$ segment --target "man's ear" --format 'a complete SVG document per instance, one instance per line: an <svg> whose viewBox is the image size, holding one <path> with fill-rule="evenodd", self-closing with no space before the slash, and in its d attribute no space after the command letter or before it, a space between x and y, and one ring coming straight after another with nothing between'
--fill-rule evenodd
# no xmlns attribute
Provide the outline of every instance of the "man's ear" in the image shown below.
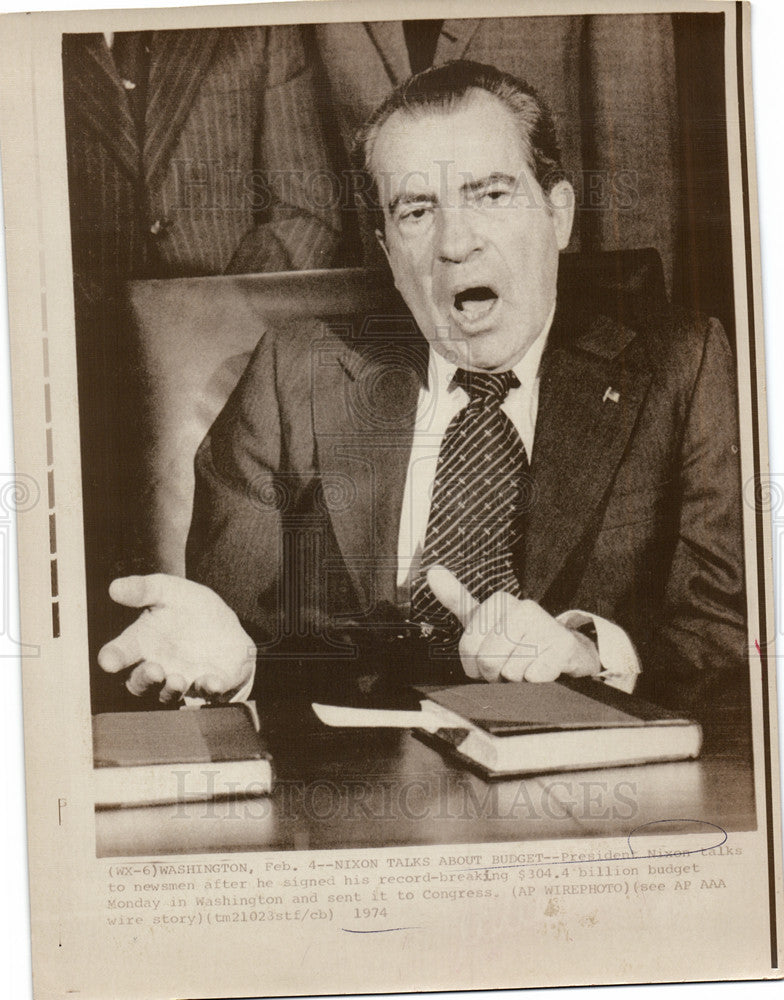
<svg viewBox="0 0 784 1000"><path fill-rule="evenodd" d="M562 180L553 186L547 197L549 204L559 250L564 250L569 242L574 219L575 207L575 195L571 184L567 180Z"/></svg>
<svg viewBox="0 0 784 1000"><path fill-rule="evenodd" d="M385 256L389 264L391 264L388 249L386 244L385 237L384 233L379 229L375 229L374 233L377 241Z"/></svg>

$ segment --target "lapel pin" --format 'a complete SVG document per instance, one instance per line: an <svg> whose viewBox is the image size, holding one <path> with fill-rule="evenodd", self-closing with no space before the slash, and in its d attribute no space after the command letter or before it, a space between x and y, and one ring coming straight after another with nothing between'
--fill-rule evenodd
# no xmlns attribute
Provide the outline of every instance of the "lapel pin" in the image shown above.
<svg viewBox="0 0 784 1000"><path fill-rule="evenodd" d="M608 399L614 403L618 403L620 400L620 393L616 390L609 386L608 386L604 394L602 402L605 403Z"/></svg>

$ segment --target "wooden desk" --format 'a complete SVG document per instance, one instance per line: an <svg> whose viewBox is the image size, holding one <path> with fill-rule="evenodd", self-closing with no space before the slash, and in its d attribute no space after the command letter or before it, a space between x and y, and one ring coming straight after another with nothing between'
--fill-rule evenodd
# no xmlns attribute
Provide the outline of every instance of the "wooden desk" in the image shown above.
<svg viewBox="0 0 784 1000"><path fill-rule="evenodd" d="M333 730L320 724L307 705L269 704L260 712L262 727L274 759L277 781L271 797L96 812L96 841L98 857L271 850L352 848L529 841L596 836L625 838L644 825L669 820L714 824L725 830L748 830L756 827L750 750L737 711L718 716L706 733L705 750L700 760L549 775L488 783L448 762L405 730ZM640 836L665 832L660 825L638 831Z"/></svg>

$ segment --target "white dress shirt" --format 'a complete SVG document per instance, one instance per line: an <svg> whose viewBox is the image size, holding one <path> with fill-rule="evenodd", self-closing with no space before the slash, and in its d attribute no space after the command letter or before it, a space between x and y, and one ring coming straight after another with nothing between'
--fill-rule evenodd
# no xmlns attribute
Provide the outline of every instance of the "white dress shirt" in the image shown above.
<svg viewBox="0 0 784 1000"><path fill-rule="evenodd" d="M404 491L398 540L397 596L400 606L410 605L411 584L419 570L426 532L439 452L449 422L468 404L468 394L452 382L457 367L432 349L429 353L428 382L419 392L412 448ZM614 687L632 693L640 670L640 664L630 639L619 626L597 615L575 609L559 614L556 620L567 627L576 629L591 622L596 630L597 645L602 669L599 678ZM520 383L519 387L510 389L502 406L520 435L530 460L532 454L539 400L540 363L554 315L554 307L542 331L521 360L513 369ZM231 700L244 700L249 697L254 675ZM200 699L185 698L187 704L201 703Z"/></svg>
<svg viewBox="0 0 784 1000"><path fill-rule="evenodd" d="M467 405L469 398L465 390L452 382L458 367L431 348L429 353L428 382L419 392L412 448L404 491L398 542L397 598L400 605L410 605L412 583L418 574L424 545L440 447L449 423ZM600 677L613 686L631 693L640 670L639 660L629 638L619 626L591 613L574 610L565 612L556 618L560 623L575 629L592 622L595 629L602 670ZM501 406L520 435L529 459L532 455L539 399L540 363L554 315L554 307L541 333L513 369L521 385L510 390Z"/></svg>
<svg viewBox="0 0 784 1000"><path fill-rule="evenodd" d="M114 53L115 31L104 31L103 34L108 49L113 55ZM125 78L121 78L121 81L124 88L129 91L136 89L137 84L133 81Z"/></svg>

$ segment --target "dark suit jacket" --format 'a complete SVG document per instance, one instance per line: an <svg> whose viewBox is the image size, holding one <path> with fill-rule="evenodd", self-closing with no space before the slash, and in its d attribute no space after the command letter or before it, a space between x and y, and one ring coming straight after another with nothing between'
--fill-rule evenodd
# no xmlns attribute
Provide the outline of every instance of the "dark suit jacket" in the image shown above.
<svg viewBox="0 0 784 1000"><path fill-rule="evenodd" d="M73 256L78 306L101 301L120 281L136 278L272 271L330 266L339 224L337 209L313 198L312 179L329 166L316 109L311 71L298 26L151 32L143 145L141 149L128 97L102 34L65 35L63 43L64 92Z"/></svg>
<svg viewBox="0 0 784 1000"><path fill-rule="evenodd" d="M594 612L621 624L635 644L644 668L638 692L662 703L695 706L718 676L743 678L746 637L734 364L717 321L668 315L650 318L635 329L601 315L588 315L560 301L542 363L539 410L531 466L534 487L524 548L517 560L524 593L554 615L572 607ZM411 321L348 322L303 329L294 326L263 337L243 378L197 454L195 511L187 551L188 575L215 589L235 610L252 635L262 640L315 633L336 615L378 612L394 600L398 530L418 392L426 370L426 348Z"/></svg>

